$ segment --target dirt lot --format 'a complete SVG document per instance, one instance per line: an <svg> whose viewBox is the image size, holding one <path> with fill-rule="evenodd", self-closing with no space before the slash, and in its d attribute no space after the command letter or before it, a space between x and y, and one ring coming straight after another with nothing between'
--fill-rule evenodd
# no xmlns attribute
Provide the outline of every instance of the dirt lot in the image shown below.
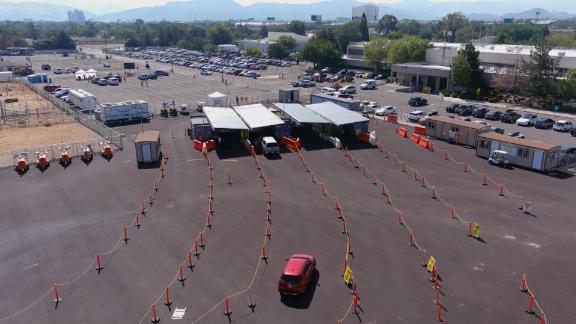
<svg viewBox="0 0 576 324"><path fill-rule="evenodd" d="M98 135L87 128L76 122L51 103L23 84L13 83L2 83L0 87L4 115L4 119L0 121L0 166L12 165L12 152L23 151L33 151L34 148L53 145L57 146L72 142L97 139ZM18 102L5 103L5 99L18 99Z"/></svg>
<svg viewBox="0 0 576 324"><path fill-rule="evenodd" d="M159 177L159 169L136 169L133 146L127 146L109 162L98 158L88 167L75 160L67 170L55 166L42 173L34 169L21 178L8 168L0 169L1 206L7 206L0 222L0 320L29 305L25 311L5 320L9 323L145 323L151 319L150 305L155 304L162 322L169 322L175 308L186 308L182 323L227 323L223 299L228 295L234 323L330 323L346 317L343 323L436 323L438 305L434 305L434 290L417 249L410 246L406 228L397 223L396 214L375 184L340 151L309 140L304 141L303 155L312 173L306 172L296 153L285 152L278 159L259 158L271 192L271 223L266 222L266 196L256 163L240 149L236 152L209 152L213 176L213 229L205 229L209 209L210 189L209 166L183 134L188 122L184 119L153 120L146 128L160 130L164 147L170 157L155 200L141 219L142 228L132 227L135 214ZM485 160L475 158L473 151L438 143L455 157L506 185L510 191L534 201L535 216L523 215L518 209L519 200L509 195L500 197L495 186L481 186L482 178L462 171L461 167L394 134L394 127L383 123L372 125L383 144L411 168L419 170L444 199L454 205L462 219L482 224L482 242L466 236L466 225L449 217L449 208L430 197L431 193L376 149L348 144L357 159L387 185L395 205L401 209L419 245L438 260L444 320L450 323L538 323L537 317L526 313L529 296L519 291L522 273L527 273L529 285L550 321L557 323L575 323L571 289L576 283L570 271L576 261L572 249L576 235L571 195L576 188L575 178L561 179L519 169L504 170L488 166ZM278 279L287 257L296 252L313 253L318 259L318 270L310 293L303 298L280 298L277 291ZM338 199L347 221L353 255L348 257L359 289L361 308L357 317L349 311L352 293L341 281L347 244L333 200L323 195L319 183L312 182L311 173ZM194 252L195 241L202 229L206 245L194 259L194 272L186 268L188 251ZM55 309L52 284L56 282L63 300ZM129 136L141 130L139 125L118 128ZM102 253L103 270L99 275L96 270L95 253ZM178 267L184 263L185 284L178 283ZM164 307L166 287L170 287L172 306ZM266 242L267 264L260 260L262 241ZM128 245L121 241L123 225L128 226ZM252 300L257 306L251 313L247 288L251 287ZM263 241L267 223L272 235L270 240ZM229 174L233 184L226 184ZM234 158L220 159L226 154Z"/></svg>

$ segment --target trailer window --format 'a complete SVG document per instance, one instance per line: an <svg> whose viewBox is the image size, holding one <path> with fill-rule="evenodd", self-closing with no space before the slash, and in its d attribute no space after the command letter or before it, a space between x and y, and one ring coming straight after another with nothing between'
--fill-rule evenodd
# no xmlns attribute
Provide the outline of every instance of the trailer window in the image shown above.
<svg viewBox="0 0 576 324"><path fill-rule="evenodd" d="M529 150L524 148L518 148L517 153L517 155L518 157L527 158L529 154Z"/></svg>

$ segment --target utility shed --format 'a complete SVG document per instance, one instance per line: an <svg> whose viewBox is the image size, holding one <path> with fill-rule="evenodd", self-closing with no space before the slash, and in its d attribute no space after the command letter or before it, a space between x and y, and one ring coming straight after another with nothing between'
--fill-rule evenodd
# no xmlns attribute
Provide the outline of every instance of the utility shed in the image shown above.
<svg viewBox="0 0 576 324"><path fill-rule="evenodd" d="M262 104L253 104L251 105L246 105L233 107L234 111L238 114L251 131L254 131L263 128L277 126L285 123L281 119Z"/></svg>
<svg viewBox="0 0 576 324"><path fill-rule="evenodd" d="M300 104L296 103L274 103L273 106L294 123L299 126L306 124L328 124L331 122L326 119L318 114Z"/></svg>
<svg viewBox="0 0 576 324"><path fill-rule="evenodd" d="M426 135L432 137L448 141L449 142L468 146L472 147L476 147L479 135L486 133L490 131L490 126L481 124L443 116L432 116L427 120L426 129Z"/></svg>
<svg viewBox="0 0 576 324"><path fill-rule="evenodd" d="M218 107L204 107L203 111L211 126L213 130L217 131L238 130L248 130L248 127L236 113L232 108Z"/></svg>
<svg viewBox="0 0 576 324"><path fill-rule="evenodd" d="M356 136L368 132L368 124L369 120L358 113L347 109L331 102L320 102L322 103L311 104L304 106L308 109L324 118L343 132Z"/></svg>
<svg viewBox="0 0 576 324"><path fill-rule="evenodd" d="M488 158L496 150L506 151L508 154L507 158L511 164L522 167L544 172L556 168L560 159L560 154L561 146L542 142L512 137L492 132L479 135L479 142L476 151L477 156Z"/></svg>
<svg viewBox="0 0 576 324"><path fill-rule="evenodd" d="M135 141L136 154L137 162L139 167L143 165L151 165L155 164L159 162L161 158L161 150L160 135L159 131L144 131L137 134Z"/></svg>

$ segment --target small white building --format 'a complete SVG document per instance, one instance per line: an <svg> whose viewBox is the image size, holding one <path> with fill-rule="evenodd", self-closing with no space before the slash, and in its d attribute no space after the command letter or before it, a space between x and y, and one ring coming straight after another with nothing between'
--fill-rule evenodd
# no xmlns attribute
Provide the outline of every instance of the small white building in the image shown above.
<svg viewBox="0 0 576 324"><path fill-rule="evenodd" d="M238 46L233 44L220 44L222 45L217 45L217 50L218 52L235 53L239 51Z"/></svg>
<svg viewBox="0 0 576 324"><path fill-rule="evenodd" d="M291 37L295 40L297 45L295 50L300 50L304 48L306 44L310 41L312 35L305 36L289 32L268 32L268 37L260 40L251 40L247 39L239 41L239 45L238 46L241 50L245 50L249 48L258 48L263 54L267 54L268 46L273 43L277 42L282 36Z"/></svg>

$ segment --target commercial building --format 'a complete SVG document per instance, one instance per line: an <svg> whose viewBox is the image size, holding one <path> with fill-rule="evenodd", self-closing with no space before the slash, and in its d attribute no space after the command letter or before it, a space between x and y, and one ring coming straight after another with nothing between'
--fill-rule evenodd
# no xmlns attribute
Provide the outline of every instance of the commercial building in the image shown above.
<svg viewBox="0 0 576 324"><path fill-rule="evenodd" d="M355 21L360 21L363 13L365 14L368 22L373 22L378 21L379 12L379 8L377 6L368 4L367 5L363 5L354 7L352 9L352 20Z"/></svg>
<svg viewBox="0 0 576 324"><path fill-rule="evenodd" d="M507 152L507 159L513 165L544 172L551 170L557 167L560 157L561 146L537 141L516 138L491 132L479 135L479 142L476 151L477 156L485 158L489 158L494 150L498 150Z"/></svg>
<svg viewBox="0 0 576 324"><path fill-rule="evenodd" d="M478 123L470 122L445 116L432 116L427 120L426 129L426 135L453 143L472 147L476 147L480 135L490 131L490 126Z"/></svg>
<svg viewBox="0 0 576 324"><path fill-rule="evenodd" d="M248 48L258 48L262 53L267 54L268 47L269 45L277 42L280 37L284 36L291 37L295 40L297 45L295 50L301 50L308 43L311 38L311 35L305 36L289 32L269 32L266 38L258 40L253 40L247 39L238 41L238 45L239 49L244 50Z"/></svg>
<svg viewBox="0 0 576 324"><path fill-rule="evenodd" d="M76 10L71 10L67 12L68 17L68 21L71 22L80 23L84 23L86 20L83 11L74 9Z"/></svg>
<svg viewBox="0 0 576 324"><path fill-rule="evenodd" d="M25 63L15 63L10 61L4 60L0 62L0 72L11 72L16 76L25 76L31 74L32 72L31 66Z"/></svg>

